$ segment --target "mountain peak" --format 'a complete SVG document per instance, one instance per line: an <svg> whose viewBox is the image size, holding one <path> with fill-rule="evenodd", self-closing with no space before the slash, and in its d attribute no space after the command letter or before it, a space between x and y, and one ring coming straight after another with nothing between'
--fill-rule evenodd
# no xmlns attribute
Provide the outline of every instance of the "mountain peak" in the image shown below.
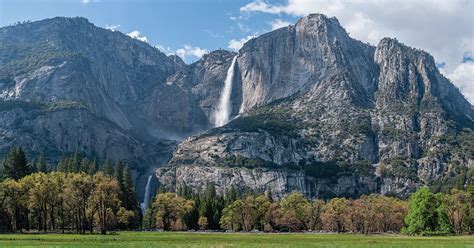
<svg viewBox="0 0 474 248"><path fill-rule="evenodd" d="M375 55L375 61L380 62L382 57L393 59L403 55L407 58L413 61L417 61L422 62L427 66L431 67L434 71L436 68L435 61L433 57L426 51L410 47L400 42L395 38L384 37L379 43L376 48Z"/></svg>
<svg viewBox="0 0 474 248"><path fill-rule="evenodd" d="M296 25L300 25L313 27L314 26L318 28L322 27L326 27L329 26L342 28L342 27L336 17L330 17L330 18L323 14L317 13L307 15L299 20L298 21Z"/></svg>

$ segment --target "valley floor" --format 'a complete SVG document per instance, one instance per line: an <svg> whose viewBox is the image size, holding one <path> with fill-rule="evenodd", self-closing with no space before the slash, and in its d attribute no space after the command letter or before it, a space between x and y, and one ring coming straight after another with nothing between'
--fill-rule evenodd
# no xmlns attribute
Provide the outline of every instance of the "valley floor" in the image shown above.
<svg viewBox="0 0 474 248"><path fill-rule="evenodd" d="M305 234L301 233L283 234L278 234L204 233L166 232L121 232L116 234L104 235L48 234L0 234L0 247L398 247L402 248L409 247L474 247L474 236L427 237L413 237L398 235L367 235L345 234Z"/></svg>

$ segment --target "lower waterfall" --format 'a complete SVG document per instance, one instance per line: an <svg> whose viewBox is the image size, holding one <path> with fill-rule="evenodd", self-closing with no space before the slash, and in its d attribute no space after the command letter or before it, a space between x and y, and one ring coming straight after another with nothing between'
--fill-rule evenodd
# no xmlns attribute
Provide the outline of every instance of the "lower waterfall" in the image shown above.
<svg viewBox="0 0 474 248"><path fill-rule="evenodd" d="M153 176L153 174L151 175L149 175L146 185L145 190L143 201L140 205L143 213L144 213L147 208L148 208L150 195L151 180Z"/></svg>

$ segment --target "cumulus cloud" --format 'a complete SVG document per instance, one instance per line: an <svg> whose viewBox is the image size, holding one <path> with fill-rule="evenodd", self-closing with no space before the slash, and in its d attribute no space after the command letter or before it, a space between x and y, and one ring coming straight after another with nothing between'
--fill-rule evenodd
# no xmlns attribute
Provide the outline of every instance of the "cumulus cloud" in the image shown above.
<svg viewBox="0 0 474 248"><path fill-rule="evenodd" d="M271 26L272 30L274 30L284 27L288 26L292 23L285 21L284 21L280 19L276 19L271 22Z"/></svg>
<svg viewBox="0 0 474 248"><path fill-rule="evenodd" d="M233 39L228 42L228 48L232 50L237 51L248 41L253 38L255 38L255 36L251 35L248 36L240 39Z"/></svg>
<svg viewBox="0 0 474 248"><path fill-rule="evenodd" d="M100 0L82 0L83 5L84 4L95 3L102 1Z"/></svg>
<svg viewBox="0 0 474 248"><path fill-rule="evenodd" d="M176 55L180 56L185 61L190 58L196 58L198 59L208 52L207 50L199 47L194 47L188 44L187 44L183 46L185 47L176 50Z"/></svg>
<svg viewBox="0 0 474 248"><path fill-rule="evenodd" d="M466 61L466 62L459 64L451 74L445 74L447 78L449 78L461 91L469 102L474 105L474 61Z"/></svg>
<svg viewBox="0 0 474 248"><path fill-rule="evenodd" d="M461 87L462 83L456 81L462 77L453 77L460 69L472 68L468 65L461 65L465 53L474 54L474 17L472 13L474 6L474 1L468 0L425 0L421 1L403 0L356 0L352 1L330 0L288 0L282 4L271 4L262 0L257 0L241 7L240 11L246 13L264 13L282 15L288 15L300 17L312 13L321 13L331 17L335 16L350 34L354 38L376 45L384 37L395 37L407 45L428 51L434 56L438 64L445 64L443 69L447 75L451 75L454 81L462 90L465 95L473 94L472 88L465 86Z"/></svg>
<svg viewBox="0 0 474 248"><path fill-rule="evenodd" d="M268 4L262 0L258 0L253 2L252 2L240 8L241 13L242 12L260 12L274 14L279 14L283 12L285 12L285 6L279 5L274 5Z"/></svg>
<svg viewBox="0 0 474 248"><path fill-rule="evenodd" d="M128 36L135 39L145 42L148 42L148 40L146 36L141 36L140 32L136 30L134 31L133 31L129 33L127 33Z"/></svg>
<svg viewBox="0 0 474 248"><path fill-rule="evenodd" d="M161 45L160 44L156 44L158 45L153 46L162 52L169 56L170 55L175 54L175 53L170 47Z"/></svg>
<svg viewBox="0 0 474 248"><path fill-rule="evenodd" d="M116 24L118 25L106 25L105 28L111 30L111 31L115 31L122 25Z"/></svg>

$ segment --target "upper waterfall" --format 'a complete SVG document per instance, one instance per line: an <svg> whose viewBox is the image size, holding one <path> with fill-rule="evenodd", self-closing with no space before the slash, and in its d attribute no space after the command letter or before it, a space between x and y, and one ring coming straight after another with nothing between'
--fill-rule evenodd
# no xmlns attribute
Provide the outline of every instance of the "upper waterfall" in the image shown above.
<svg viewBox="0 0 474 248"><path fill-rule="evenodd" d="M232 110L231 101L232 86L234 75L234 69L237 57L237 54L233 59L230 66L227 71L224 87L220 96L219 103L218 107L214 115L214 126L218 127L222 126L228 123L230 115Z"/></svg>

